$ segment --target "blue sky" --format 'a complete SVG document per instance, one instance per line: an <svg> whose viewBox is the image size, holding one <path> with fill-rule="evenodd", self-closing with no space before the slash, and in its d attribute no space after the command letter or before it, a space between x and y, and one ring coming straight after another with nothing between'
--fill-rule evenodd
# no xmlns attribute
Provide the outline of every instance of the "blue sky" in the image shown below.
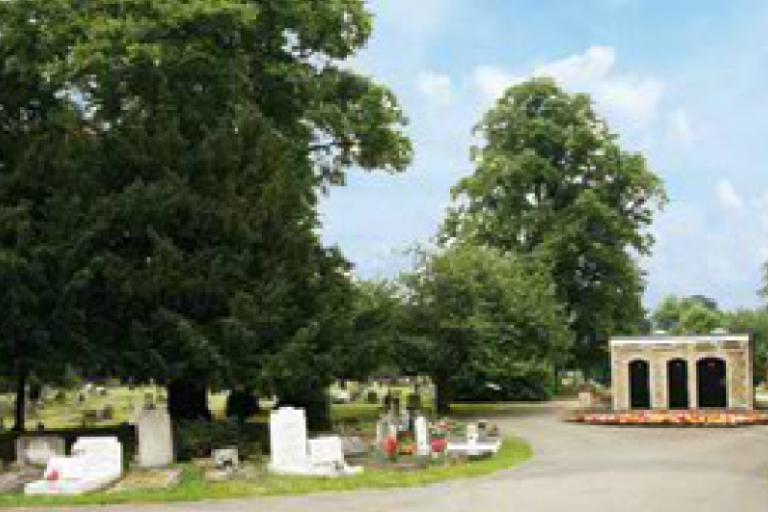
<svg viewBox="0 0 768 512"><path fill-rule="evenodd" d="M567 90L592 93L597 106L628 148L641 151L666 184L671 201L652 228L657 240L653 257L642 263L648 274L647 305L651 307L667 294L703 294L713 297L724 307L753 307L763 302L756 292L761 285L761 264L768 259L768 78L768 1L751 0L456 0L371 0L368 4L376 15L374 36L353 66L395 90L410 120L408 131L415 144L416 158L410 169L401 175L353 172L346 187L333 190L322 206L325 241L339 245L363 277L392 276L407 263L401 253L415 242L427 242L435 233L449 203L451 186L472 171L468 155L472 142L471 129L507 86L534 75L554 76Z"/></svg>

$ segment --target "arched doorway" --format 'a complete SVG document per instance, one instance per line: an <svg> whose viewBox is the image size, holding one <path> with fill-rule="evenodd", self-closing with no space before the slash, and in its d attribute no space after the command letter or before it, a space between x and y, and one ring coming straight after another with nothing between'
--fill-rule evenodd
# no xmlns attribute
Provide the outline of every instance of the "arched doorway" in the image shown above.
<svg viewBox="0 0 768 512"><path fill-rule="evenodd" d="M668 401L670 409L687 409L690 407L688 389L688 366L686 361L682 359L671 359L667 364Z"/></svg>
<svg viewBox="0 0 768 512"><path fill-rule="evenodd" d="M650 390L649 365L647 361L641 360L634 360L629 365L630 402L631 409L650 409Z"/></svg>
<svg viewBox="0 0 768 512"><path fill-rule="evenodd" d="M698 360L697 367L697 383L699 408L728 408L726 369L726 364L724 360L714 357L709 357Z"/></svg>

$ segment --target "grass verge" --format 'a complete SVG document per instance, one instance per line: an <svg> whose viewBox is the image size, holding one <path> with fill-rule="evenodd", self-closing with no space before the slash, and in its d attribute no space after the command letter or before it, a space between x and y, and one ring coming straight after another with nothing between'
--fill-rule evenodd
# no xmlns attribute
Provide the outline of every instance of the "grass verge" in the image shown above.
<svg viewBox="0 0 768 512"><path fill-rule="evenodd" d="M0 495L0 508L44 506L51 507L74 505L102 505L135 503L189 502L193 501L301 494L348 491L365 489L400 488L421 486L454 479L476 477L490 474L499 470L512 468L530 459L532 452L530 445L519 438L507 438L496 457L447 467L432 467L422 471L404 472L389 470L368 470L362 474L343 478L286 477L266 474L251 482L239 481L211 483L204 480L200 471L193 466L185 466L180 484L174 488L166 490L113 493L96 493L74 497L29 497L21 495Z"/></svg>

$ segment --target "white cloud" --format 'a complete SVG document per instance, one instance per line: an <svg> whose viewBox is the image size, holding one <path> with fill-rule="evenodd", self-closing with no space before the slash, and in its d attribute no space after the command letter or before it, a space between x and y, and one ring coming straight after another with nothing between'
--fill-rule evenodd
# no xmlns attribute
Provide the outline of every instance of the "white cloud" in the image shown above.
<svg viewBox="0 0 768 512"><path fill-rule="evenodd" d="M691 124L690 119L685 109L679 108L671 113L668 117L667 124L667 139L673 144L687 148L694 142L695 136Z"/></svg>
<svg viewBox="0 0 768 512"><path fill-rule="evenodd" d="M545 76L553 78L565 86L583 92L609 80L610 73L615 64L616 58L615 49L608 47L591 47L584 53L578 54L537 67L532 74L536 76Z"/></svg>
<svg viewBox="0 0 768 512"><path fill-rule="evenodd" d="M731 183L727 180L720 180L717 185L717 193L721 206L725 209L741 209L744 205L744 201Z"/></svg>
<svg viewBox="0 0 768 512"><path fill-rule="evenodd" d="M665 87L659 78L617 73L616 68L616 50L609 47L594 46L581 53L537 66L524 75L528 77L551 77L568 91L590 93L605 114L622 124L634 128L643 128L650 124L657 116L664 93ZM497 99L507 87L519 81L519 77L500 68L491 66L480 66L474 70L473 79L476 89L488 99Z"/></svg>
<svg viewBox="0 0 768 512"><path fill-rule="evenodd" d="M472 79L475 89L487 100L494 101L502 96L506 90L508 88L519 81L516 77L499 68L492 66L480 66L474 70Z"/></svg>
<svg viewBox="0 0 768 512"><path fill-rule="evenodd" d="M420 92L429 99L429 101L438 106L443 107L450 105L453 97L451 78L447 75L442 74L429 71L424 71L418 76L417 83Z"/></svg>

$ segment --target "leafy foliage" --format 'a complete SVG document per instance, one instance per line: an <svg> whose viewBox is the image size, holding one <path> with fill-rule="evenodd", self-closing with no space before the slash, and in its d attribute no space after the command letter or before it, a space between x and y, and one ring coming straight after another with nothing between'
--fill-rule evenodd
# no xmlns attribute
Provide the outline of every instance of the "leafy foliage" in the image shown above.
<svg viewBox="0 0 768 512"><path fill-rule="evenodd" d="M653 323L656 329L667 331L673 334L707 334L719 329L727 328L727 315L722 312L710 301L703 301L700 296L682 297L671 296L664 299L653 314Z"/></svg>
<svg viewBox="0 0 768 512"><path fill-rule="evenodd" d="M540 377L542 373L552 375L553 365L561 361L571 342L563 310L557 301L548 269L528 258L506 254L491 248L460 244L436 254L418 252L416 270L404 277L407 337L399 346L402 365L416 374L430 375L438 388L438 409L444 411L448 406L454 381L469 377L484 384L506 379Z"/></svg>
<svg viewBox="0 0 768 512"><path fill-rule="evenodd" d="M573 361L585 368L606 360L604 347L610 334L636 331L643 316L641 297L643 289L642 274L634 257L649 254L653 240L646 230L655 212L666 200L660 180L648 169L643 156L621 149L618 137L595 112L587 95L565 93L550 79L534 79L510 88L476 128L476 134L485 142L472 150L476 173L461 181L454 189L456 203L445 226L444 237L449 240L456 238L540 259L550 266L558 298L567 308L568 325L575 335Z"/></svg>
<svg viewBox="0 0 768 512"><path fill-rule="evenodd" d="M359 0L268 2L241 0L16 0L0 3L0 171L1 223L5 274L17 280L6 306L20 311L0 343L1 355L34 323L61 337L60 347L76 347L82 376L113 375L166 382L191 378L224 386L236 381L268 379L277 392L302 396L296 386L323 388L334 372L332 346L345 337L352 294L348 264L336 249L323 247L318 237L317 195L328 186L343 183L348 168L403 170L411 158L410 144L401 131L406 120L390 91L342 65L370 37L371 17ZM44 353L52 349L51 336L41 342ZM47 304L43 289L56 299Z"/></svg>

